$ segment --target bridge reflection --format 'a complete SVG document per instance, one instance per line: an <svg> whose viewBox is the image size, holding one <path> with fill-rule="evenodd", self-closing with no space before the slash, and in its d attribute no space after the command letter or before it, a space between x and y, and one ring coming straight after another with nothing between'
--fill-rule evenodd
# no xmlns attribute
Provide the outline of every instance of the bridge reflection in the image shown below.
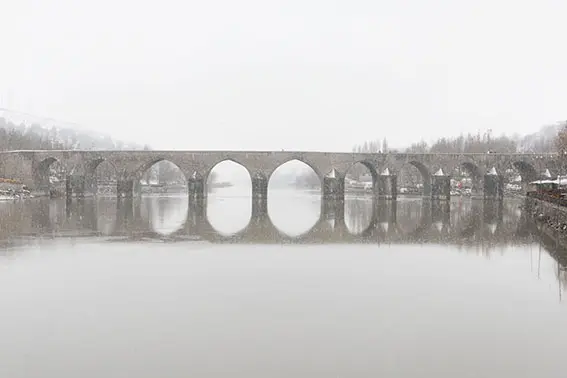
<svg viewBox="0 0 567 378"><path fill-rule="evenodd" d="M274 225L266 209L253 210L251 218L245 228L231 235L226 235L216 230L209 220L203 203L189 202L185 215L178 212L184 208L173 200L165 199L153 202L143 198L128 200L104 200L86 199L66 204L65 201L41 200L31 203L18 202L0 205L0 239L5 241L28 237L89 236L109 236L140 240L145 238L164 240L204 240L216 243L251 243L260 244L283 243L316 244L339 243L423 243L471 245L487 248L504 244L524 244L533 242L536 238L531 222L522 209L522 201L469 200L446 202L428 200L400 201L373 200L344 202L340 201L322 201L319 219L315 225L297 236L287 235ZM175 227L163 227L163 221L171 217L171 208L177 210Z"/></svg>

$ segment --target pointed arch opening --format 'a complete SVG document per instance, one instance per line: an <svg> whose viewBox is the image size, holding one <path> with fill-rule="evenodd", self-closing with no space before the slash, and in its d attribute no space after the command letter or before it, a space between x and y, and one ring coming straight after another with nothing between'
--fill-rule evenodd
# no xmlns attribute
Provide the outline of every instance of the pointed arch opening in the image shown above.
<svg viewBox="0 0 567 378"><path fill-rule="evenodd" d="M252 189L251 179L251 175L248 169L242 164L231 159L226 159L215 164L207 173L206 181L207 191L210 194L218 193L224 196L236 196L241 197L246 196L250 197Z"/></svg>
<svg viewBox="0 0 567 378"><path fill-rule="evenodd" d="M515 161L504 170L504 190L505 194L521 194L527 192L527 186L530 182L538 179L538 173L534 166L527 162L523 161Z"/></svg>
<svg viewBox="0 0 567 378"><path fill-rule="evenodd" d="M471 162L462 162L456 167L451 176L451 187L452 195L465 196L480 193L483 191L482 185L484 174L477 165Z"/></svg>
<svg viewBox="0 0 567 378"><path fill-rule="evenodd" d="M34 173L34 180L39 191L51 197L63 197L66 195L67 179L67 173L65 167L55 157L48 157L38 163Z"/></svg>
<svg viewBox="0 0 567 378"><path fill-rule="evenodd" d="M87 169L87 173L90 179L88 183L90 187L85 189L92 191L93 194L104 197L105 196L116 196L117 190L117 170L113 163L108 160L100 158L102 159L97 159L90 163Z"/></svg>
<svg viewBox="0 0 567 378"><path fill-rule="evenodd" d="M422 197L431 195L431 173L427 167L422 163L418 161L410 161L401 167L398 177L398 189L397 191L398 195L407 196L417 196Z"/></svg>
<svg viewBox="0 0 567 378"><path fill-rule="evenodd" d="M531 181L537 180L539 175L537 171L533 165L524 161L517 161L513 163L513 167L517 170L521 178L522 182L527 183Z"/></svg>
<svg viewBox="0 0 567 378"><path fill-rule="evenodd" d="M378 183L378 175L374 167L369 162L358 162L354 164L346 171L344 179L345 194L349 197L356 196L373 196L376 191Z"/></svg>
<svg viewBox="0 0 567 378"><path fill-rule="evenodd" d="M320 176L308 163L295 159L282 164L271 173L268 182L268 214L275 228L288 236L296 237L308 232L315 226L319 219L321 211L321 181Z"/></svg>
<svg viewBox="0 0 567 378"><path fill-rule="evenodd" d="M187 192L187 178L181 169L174 163L166 159L157 159L144 164L135 174L135 190L139 190L142 195L170 195L185 196Z"/></svg>
<svg viewBox="0 0 567 378"><path fill-rule="evenodd" d="M284 192L288 194L295 192L299 192L304 193L308 192L320 194L322 186L320 175L312 166L307 163L297 159L292 159L278 166L271 174L268 181L268 192Z"/></svg>
<svg viewBox="0 0 567 378"><path fill-rule="evenodd" d="M215 231L224 236L228 236L236 234L240 232L246 228L250 222L252 214L252 178L248 169L243 165L231 159L227 159L218 163L211 168L207 174L206 181L207 200L206 207L206 214L208 222Z"/></svg>

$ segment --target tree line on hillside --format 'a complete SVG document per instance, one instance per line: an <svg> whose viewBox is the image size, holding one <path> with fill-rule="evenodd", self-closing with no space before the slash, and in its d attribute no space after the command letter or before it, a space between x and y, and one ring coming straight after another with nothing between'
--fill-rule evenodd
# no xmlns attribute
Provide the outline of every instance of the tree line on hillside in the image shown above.
<svg viewBox="0 0 567 378"><path fill-rule="evenodd" d="M515 135L511 136L503 135L494 137L490 132L461 135L454 137L443 137L431 143L423 141L415 142L404 148L390 148L386 138L366 141L353 147L352 151L358 153L490 153L515 153L519 152L526 153L541 153L558 152L567 156L567 121L543 127L538 132L524 136ZM406 169L399 173L398 181L403 185L414 185L422 180L420 173L415 169ZM300 175L296 181L297 186L304 187L311 187L320 183L318 178L313 171ZM357 164L347 171L347 177L359 180L362 175L370 173L362 164Z"/></svg>
<svg viewBox="0 0 567 378"><path fill-rule="evenodd" d="M496 137L492 137L490 132L462 135L455 137L442 137L430 144L424 141L415 142L403 149L388 149L387 141L385 138L381 141L367 141L362 144L353 147L353 152L364 153L385 153L389 152L406 153L483 153L488 152L513 153L519 151L519 141L517 137L511 137L504 135ZM553 146L553 142L550 140L544 148Z"/></svg>
<svg viewBox="0 0 567 378"><path fill-rule="evenodd" d="M33 135L42 139L63 144L68 149L97 150L120 150L127 149L138 150L143 148L142 146L134 143L127 143L118 140L114 140L108 135L92 131L80 130L68 127L61 127L53 125L48 127L35 123L28 124L24 122L18 123L12 119L0 117L0 129L4 129L8 132L17 132L21 134Z"/></svg>
<svg viewBox="0 0 567 378"><path fill-rule="evenodd" d="M12 123L3 118L0 118L0 151L19 150L41 150L64 149L69 149L71 146L59 140L41 135L29 128L22 127L18 127Z"/></svg>
<svg viewBox="0 0 567 378"><path fill-rule="evenodd" d="M104 150L138 149L151 150L150 146L128 145L120 141L115 141L107 136L92 136L73 129L44 128L37 124L28 125L22 124L17 125L10 121L0 117L0 151L21 150L52 150L95 149ZM167 161L162 161L155 164L143 174L142 181L151 182L157 182L170 184L175 183L183 183L187 180L177 166ZM99 181L112 181L116 179L116 173L111 165L103 162L97 169L96 175ZM209 177L210 182L218 181L217 175L213 171ZM56 161L51 168L57 172L62 171Z"/></svg>

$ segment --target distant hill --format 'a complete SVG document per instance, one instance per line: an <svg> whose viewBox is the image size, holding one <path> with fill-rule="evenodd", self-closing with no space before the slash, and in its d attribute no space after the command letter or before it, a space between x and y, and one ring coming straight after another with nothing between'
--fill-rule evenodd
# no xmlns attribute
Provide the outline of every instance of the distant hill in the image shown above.
<svg viewBox="0 0 567 378"><path fill-rule="evenodd" d="M63 127L53 124L47 125L36 123L27 123L23 120L18 120L19 117L9 117L5 114L0 119L0 129L4 129L8 133L15 131L17 135L26 136L35 140L49 141L49 145L55 148L63 146L69 149L100 150L116 149L119 150L130 149L134 150L149 149L149 147L135 143L122 141L113 139L110 135L91 131L85 131L70 127ZM3 147L3 149L19 149L22 147L8 145ZM39 149L46 148L43 142L41 146L35 147ZM38 143L30 143L34 146ZM24 145L31 145L29 142Z"/></svg>

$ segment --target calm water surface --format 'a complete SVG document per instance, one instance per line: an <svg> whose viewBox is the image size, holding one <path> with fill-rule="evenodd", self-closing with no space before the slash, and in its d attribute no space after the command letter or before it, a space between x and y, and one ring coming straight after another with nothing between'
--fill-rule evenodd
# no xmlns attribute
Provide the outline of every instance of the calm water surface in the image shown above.
<svg viewBox="0 0 567 378"><path fill-rule="evenodd" d="M284 191L271 193L267 213L252 211L251 199L227 188L210 195L205 209L194 208L183 196L147 197L129 203L108 199L89 199L66 206L64 201L36 200L25 203L0 203L0 377L174 377L566 377L564 358L567 345L567 304L563 299L565 276L552 244L540 241L522 212L522 200L507 200L501 205L467 199L454 199L449 205L409 199L375 203L367 199L347 199L344 207L322 203L317 195Z"/></svg>

